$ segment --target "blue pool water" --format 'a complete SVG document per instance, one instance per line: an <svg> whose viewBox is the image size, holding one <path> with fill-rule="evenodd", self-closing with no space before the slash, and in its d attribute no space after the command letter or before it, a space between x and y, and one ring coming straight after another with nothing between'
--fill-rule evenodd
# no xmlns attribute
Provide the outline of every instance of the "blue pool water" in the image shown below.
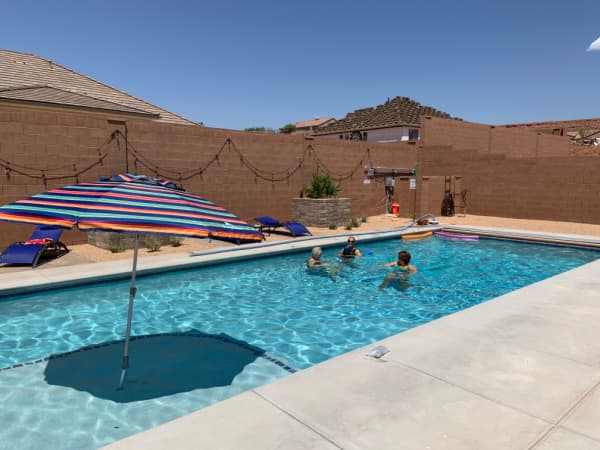
<svg viewBox="0 0 600 450"><path fill-rule="evenodd" d="M142 372L130 374L131 385L125 388L130 394L139 388L140 398L114 393L113 380L118 380L121 342L126 322L129 281L125 280L0 299L0 369L0 400L3 404L0 420L16 426L0 431L0 448L35 448L56 438L62 448L95 448L288 374L288 367L302 369L348 351L592 261L600 256L598 251L485 239L471 242L430 238L416 241L389 240L357 245L370 256L343 265L334 282L327 273L311 273L305 267L308 252L241 262L138 278L132 335L154 336L155 341L139 340L138 366L169 366L169 362L177 360L177 370L164 376L179 379L186 388L175 388L175 393L154 392ZM394 260L400 248L410 251L418 271L405 286L393 285L382 292L377 288L390 269L375 266ZM222 362L222 367L198 386L190 386L185 374L195 363L200 374L207 371L213 358ZM109 380L102 393L76 383L79 369L81 379L93 378L88 387ZM72 352L93 344L106 346L47 361L48 355ZM336 249L325 249L323 259L335 260ZM131 371L136 368L136 347L132 344ZM168 341L188 335L185 345ZM225 356L232 356L239 364L232 368ZM14 366L29 361L39 361L19 368ZM183 347L190 353L176 357ZM159 357L143 351L155 349ZM64 440L70 433L77 438Z"/></svg>

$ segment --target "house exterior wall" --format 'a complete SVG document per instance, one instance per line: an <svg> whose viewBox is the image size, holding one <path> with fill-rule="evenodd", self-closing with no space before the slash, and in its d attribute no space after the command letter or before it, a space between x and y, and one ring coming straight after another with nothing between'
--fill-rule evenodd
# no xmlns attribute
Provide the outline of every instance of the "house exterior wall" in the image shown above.
<svg viewBox="0 0 600 450"><path fill-rule="evenodd" d="M391 127L387 128L373 129L362 131L362 133L367 133L367 142L384 142L409 141L409 129L413 128L418 130L418 127ZM331 133L333 134L314 136L318 139L324 138L328 139L349 140L353 133Z"/></svg>

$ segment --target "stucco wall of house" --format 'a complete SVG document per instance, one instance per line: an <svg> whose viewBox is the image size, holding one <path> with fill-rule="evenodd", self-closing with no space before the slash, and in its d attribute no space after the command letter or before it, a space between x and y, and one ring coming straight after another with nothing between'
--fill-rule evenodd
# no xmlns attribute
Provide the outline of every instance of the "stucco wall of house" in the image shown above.
<svg viewBox="0 0 600 450"><path fill-rule="evenodd" d="M409 140L409 127L390 127L388 128L373 129L364 131L361 133L367 133L367 142L384 142L407 141ZM331 133L333 134L315 136L316 139L327 139L348 140L352 133Z"/></svg>

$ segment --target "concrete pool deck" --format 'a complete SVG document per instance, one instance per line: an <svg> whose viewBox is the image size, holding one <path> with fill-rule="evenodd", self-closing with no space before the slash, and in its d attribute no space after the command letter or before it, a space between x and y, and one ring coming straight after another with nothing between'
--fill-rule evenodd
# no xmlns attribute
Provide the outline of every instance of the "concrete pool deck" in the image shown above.
<svg viewBox="0 0 600 450"><path fill-rule="evenodd" d="M207 408L110 445L105 449L194 449L203 448L236 449L340 449L420 449L600 449L600 311L600 259L586 265L343 355ZM23 290L22 277L47 286L53 283L67 283L86 274L92 279L101 279L109 273L125 276L131 269L131 260L106 263L84 264L68 272L59 267L0 275L0 285L9 289ZM224 249L193 257L184 254L140 259L141 269L151 272L172 263L181 267L211 262L212 258L238 253ZM301 250L315 245L315 240L296 240L269 249ZM392 350L378 361L364 355L379 343ZM338 245L346 239L342 236L332 236L318 245ZM245 257L254 257L268 248L244 248ZM588 234L582 239L600 242L600 238ZM360 242L373 237L358 233ZM563 239L572 240L575 236L565 235Z"/></svg>
<svg viewBox="0 0 600 450"><path fill-rule="evenodd" d="M106 450L159 449L418 449L599 449L600 443L600 259L586 265L346 354L108 446ZM364 355L378 343L392 350L378 361Z"/></svg>

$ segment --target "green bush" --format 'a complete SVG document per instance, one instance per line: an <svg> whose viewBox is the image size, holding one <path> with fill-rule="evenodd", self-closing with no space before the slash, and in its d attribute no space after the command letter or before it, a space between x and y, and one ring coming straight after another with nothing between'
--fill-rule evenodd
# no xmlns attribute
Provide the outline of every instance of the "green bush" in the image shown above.
<svg viewBox="0 0 600 450"><path fill-rule="evenodd" d="M183 240L181 237L177 236L169 236L168 241L169 245L173 246L174 247L178 247L182 245L183 244Z"/></svg>
<svg viewBox="0 0 600 450"><path fill-rule="evenodd" d="M113 253L119 253L124 251L125 250L125 246L124 244L122 235L114 233L115 234L110 234L109 239L109 250Z"/></svg>
<svg viewBox="0 0 600 450"><path fill-rule="evenodd" d="M351 230L353 228L352 221L348 221L345 226L346 231L347 230Z"/></svg>
<svg viewBox="0 0 600 450"><path fill-rule="evenodd" d="M366 223L368 219L369 218L365 215L364 214L361 218L361 222L364 223Z"/></svg>
<svg viewBox="0 0 600 450"><path fill-rule="evenodd" d="M295 131L296 129L296 125L292 123L288 123L279 129L280 132L285 134L289 134Z"/></svg>
<svg viewBox="0 0 600 450"><path fill-rule="evenodd" d="M355 228L360 226L360 222L358 218L353 218L352 217L351 222L352 227L356 227Z"/></svg>
<svg viewBox="0 0 600 450"><path fill-rule="evenodd" d="M330 224L329 227L330 230L334 230L337 229L337 224Z"/></svg>
<svg viewBox="0 0 600 450"><path fill-rule="evenodd" d="M314 173L311 182L306 189L306 195L310 198L333 198L338 197L341 190L341 185L333 181L329 174L324 174Z"/></svg>
<svg viewBox="0 0 600 450"><path fill-rule="evenodd" d="M150 235L146 237L145 237L144 241L145 245L149 252L154 252L160 250L162 243L162 239L160 236L154 235Z"/></svg>

